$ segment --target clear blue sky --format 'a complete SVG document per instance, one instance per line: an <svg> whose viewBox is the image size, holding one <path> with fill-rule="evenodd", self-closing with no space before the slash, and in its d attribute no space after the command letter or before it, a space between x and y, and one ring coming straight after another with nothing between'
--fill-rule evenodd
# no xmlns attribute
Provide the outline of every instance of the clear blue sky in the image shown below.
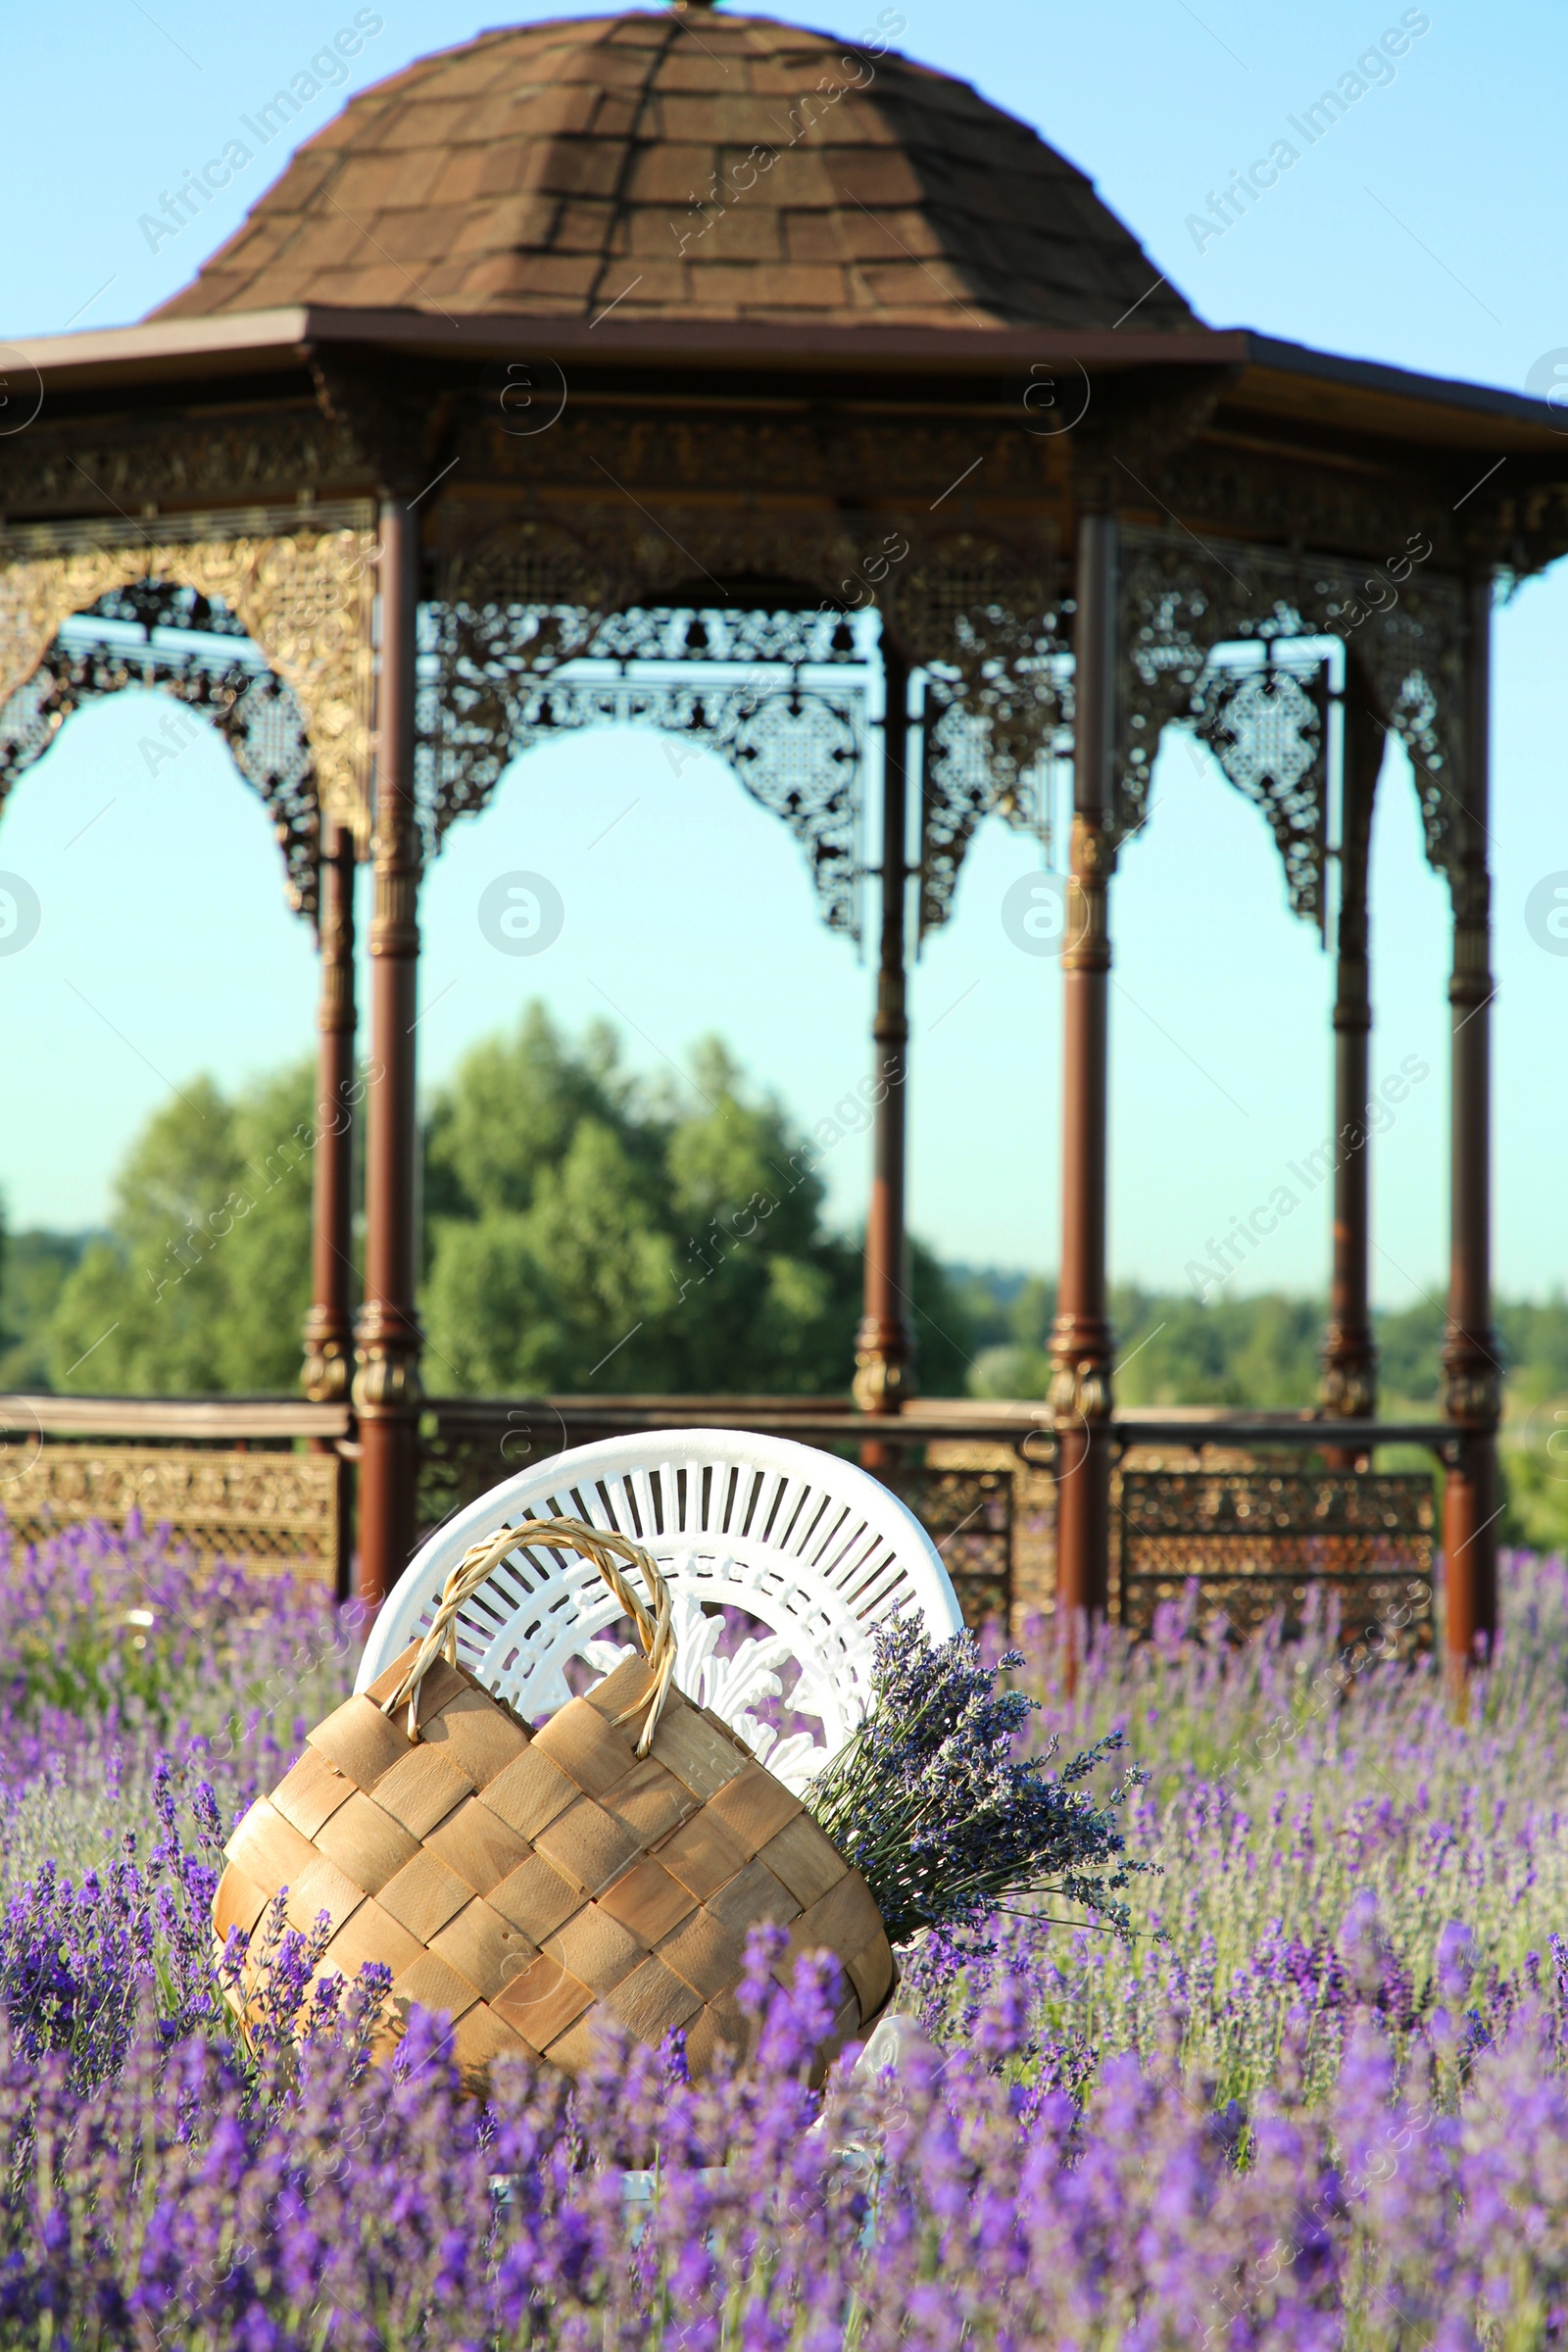
<svg viewBox="0 0 1568 2352"><path fill-rule="evenodd" d="M1392 0L1324 0L1313 10L1155 0L1092 11L1045 0L905 0L906 53L970 78L1076 160L1208 321L1516 389L1541 354L1568 343L1559 171L1568 13L1544 0L1435 2L1429 32L1246 220L1199 254L1185 219L1400 17ZM871 975L815 924L803 868L788 836L706 758L675 773L657 739L606 736L544 750L514 771L486 817L457 829L427 884L422 1075L431 1081L536 991L570 1024L622 1007L636 1062L662 1068L712 1028L807 1121L865 1068ZM314 999L309 933L286 912L266 822L214 741L150 774L138 745L162 708L128 698L81 715L17 790L0 828L0 867L24 873L44 906L34 945L0 962L6 1102L0 1175L12 1221L77 1225L103 1216L115 1160L148 1109L201 1069L231 1082L310 1046ZM1310 933L1286 913L1280 870L1260 820L1180 741L1164 753L1155 820L1126 857L1114 890L1112 1257L1116 1273L1164 1286L1325 1131L1329 1102L1328 968ZM273 0L266 10L170 0L79 0L69 10L7 11L0 336L133 320L182 284L263 190L261 164L154 257L137 219L355 15L345 0ZM1019 955L1001 929L1000 901L1032 850L999 826L984 835L963 875L957 918L915 974L911 1206L915 1228L953 1257L1049 1267L1057 1255L1059 994L1054 964ZM1561 1173L1568 1156L1568 1097L1560 1073L1568 967L1527 935L1523 906L1537 880L1568 865L1560 697L1568 572L1528 586L1496 621L1497 1264L1504 1290L1539 1294L1568 1279ZM1375 1156L1377 1289L1391 1306L1442 1285L1446 1249L1446 895L1422 861L1407 776L1386 774L1375 855L1375 1072L1416 1054L1432 1065ZM477 931L476 900L494 874L521 866L553 876L568 909L561 940L537 960L498 956ZM499 20L454 0L380 0L384 26L349 71L357 87ZM1253 1287L1320 1288L1328 1244L1318 1211L1292 1219L1250 1266ZM853 1221L866 1182L864 1146L849 1142L829 1161L835 1212ZM835 3L808 13L852 38L877 12Z"/></svg>

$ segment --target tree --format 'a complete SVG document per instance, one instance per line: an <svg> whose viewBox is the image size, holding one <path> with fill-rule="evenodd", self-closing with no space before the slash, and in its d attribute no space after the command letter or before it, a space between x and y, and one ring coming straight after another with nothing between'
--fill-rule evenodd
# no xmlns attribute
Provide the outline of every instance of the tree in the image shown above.
<svg viewBox="0 0 1568 2352"><path fill-rule="evenodd" d="M15 1393L48 1388L49 1376L46 1328L65 1283L82 1255L86 1237L26 1229L5 1236L3 1277L0 1283L0 1392Z"/></svg>
<svg viewBox="0 0 1568 2352"><path fill-rule="evenodd" d="M848 1382L858 1304L859 1252L822 1231L823 1186L776 1101L749 1097L739 1068L717 1040L697 1048L691 1094L641 1084L621 1070L614 1034L598 1025L573 1048L535 1004L512 1037L475 1047L434 1107L428 1131L426 1198L431 1206L426 1315L432 1358L455 1388L487 1391L842 1391Z"/></svg>
<svg viewBox="0 0 1568 2352"><path fill-rule="evenodd" d="M830 1145L823 1128L803 1138L773 1097L756 1094L718 1040L697 1047L690 1088L643 1081L623 1068L614 1031L599 1023L572 1042L534 1004L512 1034L477 1044L433 1102L424 1133L424 1319L431 1392L845 1393L852 1373L863 1269L859 1246L827 1230L818 1162ZM303 1063L225 1098L211 1080L197 1080L148 1121L118 1176L110 1234L91 1241L64 1285L47 1326L47 1365L56 1386L145 1394L295 1390L309 1290L313 1071ZM968 1306L932 1257L911 1247L920 1382L927 1394L962 1394L974 1350Z"/></svg>
<svg viewBox="0 0 1568 2352"><path fill-rule="evenodd" d="M565 1044L541 1004L525 1007L514 1036L486 1038L468 1051L451 1087L438 1093L425 1128L425 1211L432 1226L443 1217L469 1219L497 1211L527 1210L541 1172L562 1161L577 1124L590 1117L612 1131L632 1154L657 1165L662 1143L632 1080L619 1069L617 1035L607 1022L593 1022L576 1049Z"/></svg>
<svg viewBox="0 0 1568 2352"><path fill-rule="evenodd" d="M308 1302L313 1067L306 1061L247 1089L231 1103L210 1079L197 1079L148 1121L117 1177L110 1235L90 1242L60 1295L47 1330L47 1361L56 1387L138 1394L292 1390L298 1382L300 1329Z"/></svg>

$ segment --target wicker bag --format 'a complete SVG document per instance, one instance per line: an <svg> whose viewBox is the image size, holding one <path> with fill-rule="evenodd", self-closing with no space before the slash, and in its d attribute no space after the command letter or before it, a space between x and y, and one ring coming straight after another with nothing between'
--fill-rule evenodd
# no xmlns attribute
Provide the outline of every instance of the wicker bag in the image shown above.
<svg viewBox="0 0 1568 2352"><path fill-rule="evenodd" d="M647 1552L617 1534L561 1518L501 1529L470 1549L449 1579L428 1632L371 1686L326 1718L276 1790L254 1805L232 1835L214 1911L220 1944L234 1926L251 1936L275 1894L286 1887L289 1924L308 1932L324 1912L332 1929L320 1970L350 1976L370 1961L390 1967L398 2028L411 2003L451 2014L460 2064L476 2075L504 2051L522 2051L573 2072L590 2057L601 2014L652 2046L683 2027L693 2075L706 2071L721 2043L745 2048L747 2022L735 1999L747 1929L763 1919L786 1925L791 1942L777 1973L786 1982L799 1952L825 1948L841 1962L849 1987L824 2055L866 2030L889 1998L895 1971L883 1921L865 1881L727 1726L677 1691L669 1589ZM456 1661L456 1613L510 1552L531 1543L592 1558L631 1619L641 1651L533 1733ZM638 1569L652 1607L623 1579L620 1560Z"/></svg>

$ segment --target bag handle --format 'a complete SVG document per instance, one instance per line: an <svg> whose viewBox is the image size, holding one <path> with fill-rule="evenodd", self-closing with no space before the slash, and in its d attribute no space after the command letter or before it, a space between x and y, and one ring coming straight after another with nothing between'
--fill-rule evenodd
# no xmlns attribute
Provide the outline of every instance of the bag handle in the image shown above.
<svg viewBox="0 0 1568 2352"><path fill-rule="evenodd" d="M531 1520L494 1531L469 1548L448 1576L432 1621L397 1689L382 1703L382 1712L390 1715L407 1700L409 1738L417 1737L417 1697L424 1676L441 1656L457 1666L456 1620L461 1609L509 1554L521 1544L540 1543L575 1552L593 1562L631 1622L654 1680L653 1690L613 1719L618 1727L648 1708L648 1716L634 1749L639 1758L647 1755L673 1678L676 1650L670 1587L647 1550L615 1531L596 1528L573 1518ZM653 1609L627 1582L617 1561L622 1560L639 1571Z"/></svg>

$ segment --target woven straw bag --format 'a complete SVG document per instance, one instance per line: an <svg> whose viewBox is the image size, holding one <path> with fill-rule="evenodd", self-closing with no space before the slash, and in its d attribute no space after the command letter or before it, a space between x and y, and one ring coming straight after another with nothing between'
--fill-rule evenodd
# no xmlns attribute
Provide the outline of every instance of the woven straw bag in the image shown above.
<svg viewBox="0 0 1568 2352"><path fill-rule="evenodd" d="M617 1534L559 1518L500 1529L470 1549L451 1576L428 1632L373 1684L314 1729L304 1754L273 1792L253 1805L231 1838L214 1910L220 1944L235 1927L252 1936L275 1894L286 1887L288 1923L308 1933L324 1912L332 1929L319 1971L351 1976L369 1961L391 1968L397 2033L411 2003L451 2014L459 2062L474 2076L508 2050L544 2058L572 2073L593 2053L595 2021L604 2016L651 2047L682 2028L692 2074L705 2073L721 2043L745 2049L748 2024L735 1999L747 1929L765 1919L787 1927L790 1946L775 1972L787 1983L799 1953L824 1948L839 1960L849 1987L822 2058L868 2028L890 1996L895 1969L883 1921L865 1881L727 1726L675 1689L670 1591L648 1552ZM533 1732L456 1662L456 1613L519 1544L545 1544L593 1559L631 1620L642 1651ZM624 1581L620 1560L639 1570L648 1603Z"/></svg>

